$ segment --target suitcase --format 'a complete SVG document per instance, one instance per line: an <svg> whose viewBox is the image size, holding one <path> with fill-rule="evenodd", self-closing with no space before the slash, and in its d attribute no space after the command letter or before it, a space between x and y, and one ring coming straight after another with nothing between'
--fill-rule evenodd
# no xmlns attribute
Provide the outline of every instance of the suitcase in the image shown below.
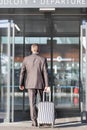
<svg viewBox="0 0 87 130"><path fill-rule="evenodd" d="M43 101L38 104L38 119L37 117L38 124L38 128L41 124L45 124L48 125L48 124L52 126L53 128L54 126L55 118L54 115L55 115L54 112L55 114L54 109L55 111L54 107L54 103L52 102L51 101L51 93L47 94L49 95L49 101L45 101L45 92L43 92Z"/></svg>

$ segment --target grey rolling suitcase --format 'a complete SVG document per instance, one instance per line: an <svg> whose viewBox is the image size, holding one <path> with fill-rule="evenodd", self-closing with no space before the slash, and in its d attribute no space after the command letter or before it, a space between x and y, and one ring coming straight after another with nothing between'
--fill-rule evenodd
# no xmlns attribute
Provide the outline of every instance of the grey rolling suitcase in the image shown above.
<svg viewBox="0 0 87 130"><path fill-rule="evenodd" d="M55 119L54 114L54 104L55 103L51 102L51 93L49 93L49 101L45 101L45 95L44 97L45 93L44 91L43 93L43 102L40 102L38 105L38 126L40 126L40 124L47 124L48 126L48 124L52 126L53 128L54 126Z"/></svg>

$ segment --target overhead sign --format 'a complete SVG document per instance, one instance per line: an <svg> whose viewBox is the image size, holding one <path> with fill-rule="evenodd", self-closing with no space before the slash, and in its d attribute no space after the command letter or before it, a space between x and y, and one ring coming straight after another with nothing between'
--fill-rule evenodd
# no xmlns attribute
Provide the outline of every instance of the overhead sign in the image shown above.
<svg viewBox="0 0 87 130"><path fill-rule="evenodd" d="M58 8L79 8L83 7L83 8L87 7L87 0L0 0L0 8L42 8L40 7L45 8L49 7Z"/></svg>

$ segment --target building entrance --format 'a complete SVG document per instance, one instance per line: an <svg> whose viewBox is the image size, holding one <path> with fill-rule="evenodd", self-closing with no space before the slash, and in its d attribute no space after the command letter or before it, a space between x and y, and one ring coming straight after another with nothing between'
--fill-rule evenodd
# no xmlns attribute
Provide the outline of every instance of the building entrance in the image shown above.
<svg viewBox="0 0 87 130"><path fill-rule="evenodd" d="M40 48L40 53L41 55L46 57L47 59L48 65L49 85L51 87L52 97L52 101L54 101L56 110L56 115L57 117L70 116L75 116L80 112L79 97L79 89L80 85L79 84L80 71L79 67L80 59L79 53L80 55L80 33L79 35L80 22L75 18L77 17L65 16L59 16L53 15L50 13L45 13L47 14L43 14L31 16L25 16L24 29L24 37L18 37L22 39L21 40L20 43L16 43L15 46L15 86L18 86L18 78L21 66L23 59L23 57L28 55L32 52L30 50L31 44L35 43L39 44ZM22 94L17 87L15 90L16 97L15 95L15 109L16 111L21 110L29 112L29 107L27 91L26 89ZM18 47L19 48L21 49L19 51ZM20 102L17 100L20 99ZM76 26L76 27L73 26L77 25ZM22 108L21 106L22 103Z"/></svg>
<svg viewBox="0 0 87 130"><path fill-rule="evenodd" d="M20 8L19 13L17 15L18 9L13 9L9 15L0 15L0 19L11 19L22 29L19 31L12 31L13 30L12 28L10 33L6 32L5 35L2 29L1 30L1 34L4 34L1 36L0 51L1 55L0 62L1 66L0 73L2 77L5 72L5 75L3 76L7 79L4 81L9 81L9 85L8 82L2 84L3 78L0 79L2 79L0 83L0 90L1 102L0 107L2 107L0 113L4 111L3 102L4 98L3 97L3 92L4 90L8 96L9 94L9 88L10 88L11 93L10 97L6 98L4 99L8 99L10 98L10 106L7 105L5 111L9 113L9 120L15 121L23 119L24 120L29 119L29 106L28 95L27 90L21 91L19 89L19 79L20 71L23 59L23 58L31 53L30 49L31 45L31 44L36 43L40 45L40 54L45 57L47 58L48 66L49 85L51 88L51 98L52 100L55 104L55 109L56 109L55 113L56 117L72 116L76 116L80 111L80 57L80 26L83 19L81 19L80 15L79 15L75 13L79 11L77 10L64 10L63 13L60 9L60 14L58 14L58 12L53 13L45 12L47 13L40 12L35 9L28 9L24 10ZM9 57L9 62L3 63L2 59L2 54L6 54L5 56ZM8 40L8 33L12 37L14 36L16 38L10 38L10 41L10 45L11 46L7 47L8 43L7 44L6 35ZM10 87L4 89L3 91L2 89L3 84ZM6 72L10 71L8 76L6 77ZM8 64L12 66L8 69ZM6 67L4 66L7 66L7 71L5 71ZM67 14L67 12L72 14ZM14 27L10 25L11 28ZM7 80L8 77L10 79L8 80ZM17 25L16 28L18 28ZM8 28L7 31L9 30ZM38 98L37 101L38 103Z"/></svg>

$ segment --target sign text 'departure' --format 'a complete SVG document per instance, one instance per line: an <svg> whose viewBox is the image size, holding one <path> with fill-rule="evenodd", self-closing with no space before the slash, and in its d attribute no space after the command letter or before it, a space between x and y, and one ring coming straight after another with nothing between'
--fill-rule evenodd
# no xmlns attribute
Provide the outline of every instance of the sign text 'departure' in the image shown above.
<svg viewBox="0 0 87 130"><path fill-rule="evenodd" d="M1 8L5 7L10 8L8 7L14 8L12 7L16 8L18 7L22 7L27 8L25 7L33 8L48 7L56 7L54 8L61 7L87 7L87 0L0 0L0 7L3 7Z"/></svg>

